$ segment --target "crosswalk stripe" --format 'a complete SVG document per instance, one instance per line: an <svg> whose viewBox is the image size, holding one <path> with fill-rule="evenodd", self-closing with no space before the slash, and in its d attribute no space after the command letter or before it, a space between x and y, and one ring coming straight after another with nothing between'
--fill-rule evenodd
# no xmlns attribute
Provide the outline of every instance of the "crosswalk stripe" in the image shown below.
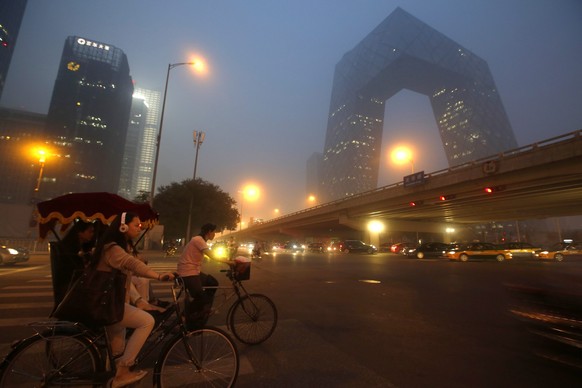
<svg viewBox="0 0 582 388"><path fill-rule="evenodd" d="M49 319L48 316L43 316L41 317L29 317L7 318L1 318L0 321L0 327L9 326L25 326L33 322L42 321L46 321Z"/></svg>
<svg viewBox="0 0 582 388"><path fill-rule="evenodd" d="M42 268L42 266L38 266L36 267L30 267L15 269L10 269L9 271L3 272L5 271L0 272L0 276L2 276L11 275L15 273L20 272L35 270L41 268Z"/></svg>
<svg viewBox="0 0 582 388"><path fill-rule="evenodd" d="M52 286L50 285L25 285L21 286L7 286L2 288L2 289L9 290L17 290L21 289L25 290L36 289L45 289L53 291L52 290Z"/></svg>
<svg viewBox="0 0 582 388"><path fill-rule="evenodd" d="M20 303L8 303L0 304L0 310L9 309L16 309L37 308L51 308L54 306L54 302L50 301L52 302L42 302Z"/></svg>
<svg viewBox="0 0 582 388"><path fill-rule="evenodd" d="M6 298L31 297L49 296L52 297L52 291L48 292L43 292L13 293L4 293L0 294L0 299Z"/></svg>

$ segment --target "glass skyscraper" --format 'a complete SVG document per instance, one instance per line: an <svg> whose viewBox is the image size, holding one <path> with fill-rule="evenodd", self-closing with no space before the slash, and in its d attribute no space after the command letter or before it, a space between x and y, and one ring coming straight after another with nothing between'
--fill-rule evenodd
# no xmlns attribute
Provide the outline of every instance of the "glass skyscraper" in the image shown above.
<svg viewBox="0 0 582 388"><path fill-rule="evenodd" d="M131 200L141 193L150 193L152 181L157 136L161 105L161 92L140 88L135 88L132 105L130 119L126 141L125 151L119 190L119 194Z"/></svg>
<svg viewBox="0 0 582 388"><path fill-rule="evenodd" d="M482 59L398 7L351 51L347 52L336 66L335 70L322 165L321 193L330 201L377 188L385 107L385 102L404 88L426 95L430 100L449 165L457 165L517 147L517 143L487 63Z"/></svg>
<svg viewBox="0 0 582 388"><path fill-rule="evenodd" d="M0 0L0 97L1 97L11 60L16 44L17 37L26 7L27 0Z"/></svg>
<svg viewBox="0 0 582 388"><path fill-rule="evenodd" d="M65 42L47 118L46 135L63 156L65 161L58 170L51 170L51 164L46 165L46 174L55 176L54 196L70 192L96 192L101 191L117 193L119 184L133 91L133 84L126 55L120 49L108 44L77 36L69 36Z"/></svg>

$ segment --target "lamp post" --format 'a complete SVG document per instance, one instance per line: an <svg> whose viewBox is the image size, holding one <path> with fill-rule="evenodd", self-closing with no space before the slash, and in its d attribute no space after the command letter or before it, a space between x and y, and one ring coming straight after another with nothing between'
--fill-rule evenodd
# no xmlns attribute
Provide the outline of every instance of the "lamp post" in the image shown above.
<svg viewBox="0 0 582 388"><path fill-rule="evenodd" d="M240 215L239 231L243 230L242 229L243 219L243 204L245 193L244 191L238 191L238 192L240 195L240 212L239 217Z"/></svg>
<svg viewBox="0 0 582 388"><path fill-rule="evenodd" d="M251 201L257 200L260 194L259 188L253 184L248 184L250 185L245 186L242 191L238 191L239 194L241 194L240 209L240 222L239 231L243 230L242 229L243 219L243 202L246 198L247 199Z"/></svg>
<svg viewBox="0 0 582 388"><path fill-rule="evenodd" d="M163 127L164 114L165 110L166 100L168 87L168 83L171 70L176 67L186 65L198 66L199 62L194 61L192 62L184 62L180 63L168 64L167 73L165 84L161 115L160 120L160 125L157 138L156 145L156 149L154 165L151 188L150 197L150 206L154 207L153 206L154 197L155 193L155 185L156 181L160 147Z"/></svg>
<svg viewBox="0 0 582 388"><path fill-rule="evenodd" d="M205 137L205 133L201 131L193 131L193 140L196 152L195 153L195 160L193 174L193 182L195 185L197 168L198 156L198 152L200 147L203 142ZM193 204L193 195L191 195L190 200L188 216L187 230L186 235L186 240L190 239L191 227L191 220Z"/></svg>
<svg viewBox="0 0 582 388"><path fill-rule="evenodd" d="M45 151L43 150L39 150L38 153L39 153L39 157L40 169L39 174L34 192L37 193L39 192L41 182L44 168L46 160Z"/></svg>

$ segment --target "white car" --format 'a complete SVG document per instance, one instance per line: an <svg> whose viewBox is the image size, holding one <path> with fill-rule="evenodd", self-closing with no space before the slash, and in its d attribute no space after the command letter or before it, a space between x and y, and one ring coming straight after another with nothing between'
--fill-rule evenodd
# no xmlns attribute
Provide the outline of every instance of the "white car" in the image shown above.
<svg viewBox="0 0 582 388"><path fill-rule="evenodd" d="M15 248L9 247L5 245L0 245L0 264L7 265L12 265L18 263L27 262L29 259L29 255L28 250L19 248Z"/></svg>

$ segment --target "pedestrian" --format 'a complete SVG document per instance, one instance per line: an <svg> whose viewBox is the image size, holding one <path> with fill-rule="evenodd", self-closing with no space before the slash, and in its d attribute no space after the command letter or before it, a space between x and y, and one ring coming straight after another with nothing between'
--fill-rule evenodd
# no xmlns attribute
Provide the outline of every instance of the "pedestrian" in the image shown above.
<svg viewBox="0 0 582 388"><path fill-rule="evenodd" d="M218 286L218 281L211 275L202 272L202 263L205 255L214 260L222 262L229 262L213 257L210 249L207 244L207 241L212 240L215 236L216 225L208 223L201 227L200 233L192 238L185 247L179 260L177 266L177 272L182 278L189 295L193 300L188 306L188 313L192 318L191 322L197 319L196 315L200 315L207 317L210 312L216 288L212 288L205 291L202 287L214 287Z"/></svg>
<svg viewBox="0 0 582 388"><path fill-rule="evenodd" d="M117 388L127 386L140 380L148 373L145 371L131 371L132 367L138 354L154 326L154 318L149 313L130 304L130 289L132 273L142 277L166 281L174 278L173 273L158 273L149 268L144 262L135 257L136 250L133 241L141 232L141 223L139 218L135 213L125 212L117 216L105 232L103 236L97 244L93 258L92 265L96 265L98 270L107 271L118 269L127 275L126 288L126 293L123 319L119 322L106 327L110 342L113 357L116 359L116 374L110 387ZM135 329L127 341L125 337L127 328Z"/></svg>

